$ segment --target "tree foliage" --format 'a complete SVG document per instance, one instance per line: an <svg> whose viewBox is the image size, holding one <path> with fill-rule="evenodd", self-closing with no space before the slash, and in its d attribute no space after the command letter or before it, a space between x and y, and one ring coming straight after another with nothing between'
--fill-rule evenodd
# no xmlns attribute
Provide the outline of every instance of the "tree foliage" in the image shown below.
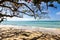
<svg viewBox="0 0 60 40"><path fill-rule="evenodd" d="M3 19L5 19L4 17L19 17L19 18L22 18L22 16L20 15L20 13L25 14L29 16L33 16L36 19L36 17L38 17L41 18L42 17L42 13L44 15L46 14L44 12L43 13L41 8L41 2L43 2L46 3L46 6L48 11L48 7L54 7L54 8L58 8L56 6L54 6L53 2L57 2L57 3L60 3L60 0L32 0L32 2L36 8L38 8L37 12L39 10L41 12L41 14L38 14L39 13L35 14L35 10L32 9L30 8L31 6L30 7L26 4L28 0L25 0L26 3L18 3L19 0L0 0L0 8L1 10L0 10L0 17L2 20L1 21L3 21ZM27 10L24 11L20 11L18 9L23 6L23 5L26 6L30 10L29 12L33 12L31 14L26 13L27 12ZM10 15L7 15L7 12L6 12L3 14L3 12L2 12L4 9L5 11L9 10L8 14L10 12ZM48 4L49 2L50 4ZM29 4L29 3L28 4ZM21 10L21 9L20 9ZM32 14L33 13L33 14ZM41 15L41 16L40 16Z"/></svg>

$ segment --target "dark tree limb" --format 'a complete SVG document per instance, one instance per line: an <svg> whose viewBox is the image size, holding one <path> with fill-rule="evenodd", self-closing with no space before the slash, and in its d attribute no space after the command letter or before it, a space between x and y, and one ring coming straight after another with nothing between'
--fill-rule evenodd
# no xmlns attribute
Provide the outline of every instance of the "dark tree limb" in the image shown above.
<svg viewBox="0 0 60 40"><path fill-rule="evenodd" d="M12 1L8 1L10 2L16 5L16 4L19 5L23 4L24 5L31 10L34 15L35 20L36 18L34 11L28 6L26 5L28 4L22 3L17 3ZM6 1L8 0L3 1L2 3ZM8 8L12 9L9 7L8 7ZM5 5L4 7L6 7ZM16 7L16 9L17 9L17 8Z"/></svg>
<svg viewBox="0 0 60 40"><path fill-rule="evenodd" d="M18 12L23 13L29 16L33 16L35 15L30 15L24 12L20 11L12 10L11 7L6 6L2 5L0 5L1 7L5 7L8 8L13 12ZM12 16L8 15L7 16L5 15L7 17L13 17L13 16L21 18L19 16L15 15L10 15ZM3 14L2 18L4 16ZM1 14L0 13L0 15L1 15Z"/></svg>

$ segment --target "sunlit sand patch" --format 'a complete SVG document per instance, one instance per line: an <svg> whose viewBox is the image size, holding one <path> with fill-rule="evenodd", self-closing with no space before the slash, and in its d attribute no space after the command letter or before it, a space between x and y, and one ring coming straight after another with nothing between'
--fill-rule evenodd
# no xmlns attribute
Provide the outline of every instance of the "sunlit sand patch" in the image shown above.
<svg viewBox="0 0 60 40"><path fill-rule="evenodd" d="M9 26L9 25L0 25L1 27L0 27L0 40L60 40L60 34L59 33L60 33L59 29L51 29L51 28L40 28L39 27L37 28L37 27L32 28L32 31L30 27L29 28L25 26L25 27L23 27L21 26L21 27L18 27L18 26L12 26L12 25ZM26 28L24 29L24 28ZM2 27L3 26L3 27ZM27 29L28 28L28 29ZM51 30L50 29L51 29ZM55 32L54 31L55 31ZM58 31L58 32L57 31ZM57 32L57 33L56 33ZM59 32L59 33L58 33Z"/></svg>

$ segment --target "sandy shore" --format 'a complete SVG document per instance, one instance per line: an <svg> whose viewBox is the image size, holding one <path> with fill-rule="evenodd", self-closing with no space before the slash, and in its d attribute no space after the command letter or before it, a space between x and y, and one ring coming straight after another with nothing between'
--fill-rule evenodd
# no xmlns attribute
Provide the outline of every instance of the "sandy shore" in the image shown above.
<svg viewBox="0 0 60 40"><path fill-rule="evenodd" d="M27 30L34 31L38 31L47 32L51 32L53 34L60 34L60 29L56 28L49 28L37 27L31 26L33 27L27 26L20 26L8 25L0 25L0 27L6 27L4 28L10 27L18 29Z"/></svg>
<svg viewBox="0 0 60 40"><path fill-rule="evenodd" d="M60 29L54 28L48 28L36 27L24 26L18 26L6 25L0 25L0 40L60 40Z"/></svg>

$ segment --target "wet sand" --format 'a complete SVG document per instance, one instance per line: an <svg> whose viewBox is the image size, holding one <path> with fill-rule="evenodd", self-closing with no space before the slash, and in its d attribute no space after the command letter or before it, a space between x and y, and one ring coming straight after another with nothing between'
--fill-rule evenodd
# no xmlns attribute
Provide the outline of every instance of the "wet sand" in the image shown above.
<svg viewBox="0 0 60 40"><path fill-rule="evenodd" d="M60 40L60 29L54 28L47 28L35 27L23 26L18 26L6 25L0 25L0 40Z"/></svg>

